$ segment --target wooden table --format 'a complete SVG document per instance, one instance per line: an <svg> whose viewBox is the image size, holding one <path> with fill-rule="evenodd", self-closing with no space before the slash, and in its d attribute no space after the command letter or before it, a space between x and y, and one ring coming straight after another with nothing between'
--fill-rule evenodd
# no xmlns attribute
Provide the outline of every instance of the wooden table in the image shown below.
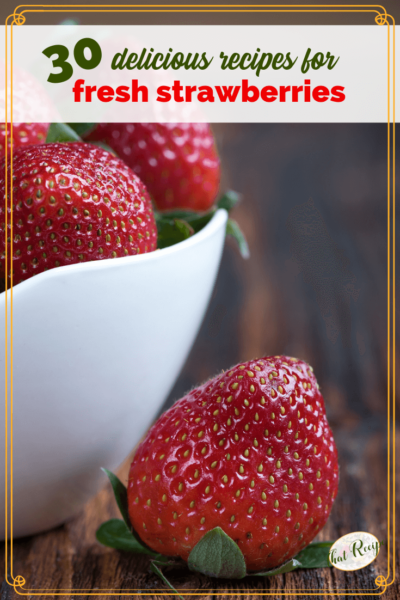
<svg viewBox="0 0 400 600"><path fill-rule="evenodd" d="M218 280L201 332L167 404L180 397L188 388L241 360L283 352L310 361L319 379L339 452L340 468L340 490L330 518L319 538L334 540L350 531L365 530L383 540L387 540L386 329L386 130L385 125L237 125L215 126L224 170L222 187L234 187L245 195L235 214L249 240L252 254L250 261L243 261L230 241L226 246ZM26 587L50 590L86 590L91 596L102 589L111 591L140 589L140 594L160 598L169 592L148 568L148 559L104 548L96 542L95 531L102 521L118 514L108 486L75 519L56 530L14 542L14 575L22 574L27 582ZM335 569L300 571L267 579L249 578L238 582L215 580L181 570L168 573L172 583L191 597L198 591L215 600L229 597L250 597L263 593L278 599L290 591L300 598L313 594L318 598L329 592L349 597L366 597L375 590L375 577L387 574L385 546L376 561L362 570L347 574ZM17 599L17 594L3 583L1 600ZM400 597L397 581L385 593L385 599ZM129 460L120 472L126 482Z"/></svg>

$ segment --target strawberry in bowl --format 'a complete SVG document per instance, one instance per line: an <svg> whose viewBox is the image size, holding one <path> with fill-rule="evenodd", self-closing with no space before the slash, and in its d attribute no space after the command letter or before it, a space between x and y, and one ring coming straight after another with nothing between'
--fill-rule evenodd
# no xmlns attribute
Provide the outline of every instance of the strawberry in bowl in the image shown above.
<svg viewBox="0 0 400 600"><path fill-rule="evenodd" d="M109 475L125 520L118 528L133 539L131 550L138 551L137 543L151 550L159 565L160 557L178 557L188 563L190 569L218 577L242 577L247 574L270 575L308 565L315 547L309 545L328 519L338 488L338 463L336 447L326 417L323 399L313 372L305 362L285 356L270 356L240 364L191 391L168 410L153 426L137 450L130 469L127 490L123 491L115 476ZM98 530L98 540L118 548L115 522L107 522ZM327 544L322 544L321 566L327 566Z"/></svg>
<svg viewBox="0 0 400 600"><path fill-rule="evenodd" d="M12 258L13 280L16 284L34 275L56 267L92 260L99 260L151 252L157 248L157 231L151 202L145 187L138 177L123 162L102 148L86 143L73 142L31 146L15 151L13 161L13 254ZM1 275L5 275L6 216L5 211L6 179L4 159L0 171L0 194L4 201L0 208L2 234L0 240L1 262ZM8 213L7 234L10 257L11 251L10 187L8 188ZM11 182L11 163L7 167L7 181Z"/></svg>
<svg viewBox="0 0 400 600"><path fill-rule="evenodd" d="M109 145L135 172L146 185L158 209L164 211L179 209L198 211L208 211L216 201L220 180L220 163L211 129L207 123L112 123L108 124L98 124L85 138L90 141L102 141Z"/></svg>

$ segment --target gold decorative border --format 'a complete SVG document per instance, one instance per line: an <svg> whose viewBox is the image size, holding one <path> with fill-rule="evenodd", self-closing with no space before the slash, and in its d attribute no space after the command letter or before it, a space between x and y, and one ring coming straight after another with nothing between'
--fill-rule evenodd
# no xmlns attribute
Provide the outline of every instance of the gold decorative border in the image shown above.
<svg viewBox="0 0 400 600"><path fill-rule="evenodd" d="M13 107L12 99L13 83L13 25L20 26L26 23L26 13L48 12L59 13L71 12L134 13L293 13L375 13L375 21L379 26L386 25L388 54L387 71L388 116L387 135L387 361L387 427L388 443L387 466L387 504L388 512L387 535L387 576L380 575L375 578L376 588L359 590L338 589L327 592L305 588L279 592L282 596L305 595L343 596L354 595L373 596L382 595L395 581L395 365L395 171L395 20L382 5L281 5L266 4L236 5L200 4L174 5L145 4L127 5L87 5L83 4L69 5L58 4L38 5L18 5L5 22L5 129L6 134L5 155L6 199L5 224L5 236L8 228L8 208L10 208L10 253L13 257L13 192L12 185L9 205L7 178L8 156L8 137L10 138L11 180L13 176ZM11 268L9 289L7 277L9 265L8 247L6 243L5 271L5 441L5 580L20 595L36 596L40 595L103 596L149 596L161 591L166 597L176 593L162 588L149 591L105 589L98 590L48 589L25 589L25 577L13 574L13 361L13 277ZM227 595L248 595L252 590L230 592L216 589L199 591L186 589L177 591L182 595L203 596L213 591ZM10 127L8 131L8 27L10 27L10 87L11 91L10 114ZM276 590L262 592L255 590L254 596L276 596ZM8 292L10 296L10 326L8 331ZM8 339L10 339L10 355L8 358ZM8 364L10 368L10 380L8 383ZM8 406L8 394L10 390L10 402ZM10 524L8 541L8 524L10 519Z"/></svg>

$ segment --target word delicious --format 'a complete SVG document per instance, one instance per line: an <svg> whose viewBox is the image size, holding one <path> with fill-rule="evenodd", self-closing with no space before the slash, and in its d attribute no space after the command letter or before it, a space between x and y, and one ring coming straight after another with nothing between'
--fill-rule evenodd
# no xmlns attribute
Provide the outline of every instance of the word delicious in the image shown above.
<svg viewBox="0 0 400 600"><path fill-rule="evenodd" d="M130 70L139 69L151 70L170 69L177 70L182 68L186 70L206 70L213 61L214 57L207 58L206 52L185 55L181 52L173 52L171 47L166 54L155 52L152 47L148 52L145 47L140 54L134 52L129 53L126 47L123 52L115 54L111 63L112 70ZM271 67L274 71L280 69L291 70L299 58L292 58L290 51L285 54L279 52L275 54L263 52L258 47L255 53L251 54L247 52L242 55L235 52L231 54L220 52L221 70L249 70L253 70L258 77L261 72ZM301 72L306 73L309 69L318 70L325 65L331 71L340 60L329 52L325 55L320 52L313 54L311 48L308 48L301 65Z"/></svg>
<svg viewBox="0 0 400 600"><path fill-rule="evenodd" d="M238 101L244 103L262 101L269 103L274 102L309 102L313 101L321 103L329 100L333 102L341 102L345 101L344 87L336 85L331 88L321 85L312 88L310 79L304 80L304 85L282 85L277 87L270 85L261 87L249 84L248 80L243 79L241 85L229 86L188 85L182 86L179 80L174 81L172 86L162 85L157 88L156 102L166 103L172 101L179 103L197 101L202 103L227 102L231 103ZM120 103L133 102L149 103L149 91L147 85L140 85L137 79L132 80L131 86L121 85L114 88L108 85L97 86L85 85L84 79L78 79L72 89L74 96L74 102L83 102L88 103L98 100L105 103L115 101Z"/></svg>

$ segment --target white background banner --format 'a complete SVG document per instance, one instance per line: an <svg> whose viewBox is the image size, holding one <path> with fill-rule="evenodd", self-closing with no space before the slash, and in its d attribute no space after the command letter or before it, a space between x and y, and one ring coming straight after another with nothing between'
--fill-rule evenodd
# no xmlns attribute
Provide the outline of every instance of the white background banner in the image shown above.
<svg viewBox="0 0 400 600"><path fill-rule="evenodd" d="M91 26L61 25L56 27L44 26L13 27L14 97L14 121L112 122L195 121L222 122L386 122L388 118L388 28L377 26ZM73 54L76 44L87 37L96 41L101 49L101 60L94 69L86 69L79 67ZM55 45L67 48L70 77L65 82L53 83L47 81L50 73L57 76L63 69L52 64L58 57L59 49L48 57L42 51ZM204 66L210 62L207 68L186 69L181 65L184 60ZM86 66L91 64L92 53L88 48L82 51ZM138 64L149 64L155 58L157 69L138 68ZM112 64L119 66L130 61L132 69L112 69ZM222 67L233 53L240 55L232 58L232 69ZM316 55L313 67L305 68L304 58L312 59ZM4 58L4 28L0 42ZM5 120L3 104L0 120Z"/></svg>

